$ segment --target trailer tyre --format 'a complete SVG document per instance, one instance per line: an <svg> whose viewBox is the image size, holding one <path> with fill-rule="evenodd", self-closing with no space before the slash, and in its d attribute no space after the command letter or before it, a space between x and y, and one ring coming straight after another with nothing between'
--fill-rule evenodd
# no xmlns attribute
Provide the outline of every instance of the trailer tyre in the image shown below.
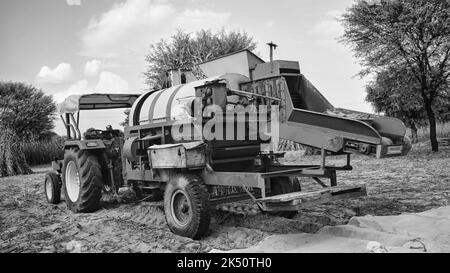
<svg viewBox="0 0 450 273"><path fill-rule="evenodd" d="M286 177L278 177L276 178L271 179L271 192L270 194L271 196L283 194L294 192L301 191L300 181L296 178L290 179L292 178ZM290 219L294 218L298 213L298 211L279 211L275 212L270 212L271 215L274 215Z"/></svg>
<svg viewBox="0 0 450 273"><path fill-rule="evenodd" d="M59 204L61 200L61 180L59 176L59 175L54 172L50 172L46 174L45 179L44 188L47 201L51 204Z"/></svg>
<svg viewBox="0 0 450 273"><path fill-rule="evenodd" d="M75 212L82 212L86 213L95 211L99 209L102 189L103 185L103 178L100 164L96 155L88 151L83 151L76 148L72 148L65 151L62 173L63 189L65 199L69 209Z"/></svg>
<svg viewBox="0 0 450 273"><path fill-rule="evenodd" d="M209 195L206 187L201 178L195 175L183 174L177 174L166 185L164 196L164 207L167 224L172 232L178 235L191 238L196 240L202 238L208 230L211 217L209 207Z"/></svg>

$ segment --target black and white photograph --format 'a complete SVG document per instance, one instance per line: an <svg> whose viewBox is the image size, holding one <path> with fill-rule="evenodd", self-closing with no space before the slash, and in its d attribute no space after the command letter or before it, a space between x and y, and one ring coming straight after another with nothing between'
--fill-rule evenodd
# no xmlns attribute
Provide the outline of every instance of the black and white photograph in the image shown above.
<svg viewBox="0 0 450 273"><path fill-rule="evenodd" d="M240 0L0 0L0 253L86 253L149 253L152 261L171 270L249 272L275 269L282 265L281 256L303 253L350 253L376 256L381 253L450 253L450 1L446 0ZM290 255L292 265L300 259ZM158 260L162 254L171 261Z"/></svg>

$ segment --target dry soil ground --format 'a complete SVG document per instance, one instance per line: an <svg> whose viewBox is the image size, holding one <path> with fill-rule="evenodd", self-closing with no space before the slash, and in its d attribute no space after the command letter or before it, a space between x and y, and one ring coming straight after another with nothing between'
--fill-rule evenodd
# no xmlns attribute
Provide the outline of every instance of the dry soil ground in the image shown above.
<svg viewBox="0 0 450 273"><path fill-rule="evenodd" d="M351 217L363 215L393 215L405 212L419 212L433 208L448 205L450 201L450 147L442 147L439 153L431 153L426 145L415 145L409 156L398 158L377 160L373 158L354 156L353 161L354 170L349 172L338 172L339 184L354 184L363 183L367 185L368 193L367 197L326 204L310 209L304 209L292 220L264 215L256 213L249 215L219 211L215 211L209 235L201 241L195 241L172 234L166 226L161 203L136 203L125 193L120 202L103 200L101 210L91 214L75 214L68 210L64 202L58 205L47 204L44 196L43 181L47 168L35 168L35 174L31 175L0 179L0 252L189 252L205 252L215 249L225 250L252 246L271 234L280 234L306 232L312 233L326 225L346 224ZM287 154L285 164L317 162L318 157L303 157L298 151ZM307 188L316 187L313 182L303 181L302 187ZM341 164L345 159L331 158L330 163Z"/></svg>

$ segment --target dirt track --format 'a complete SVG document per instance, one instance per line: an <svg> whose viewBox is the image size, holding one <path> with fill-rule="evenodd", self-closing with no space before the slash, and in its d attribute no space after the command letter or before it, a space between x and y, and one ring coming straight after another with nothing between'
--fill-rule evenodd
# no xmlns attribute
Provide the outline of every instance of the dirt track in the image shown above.
<svg viewBox="0 0 450 273"><path fill-rule="evenodd" d="M213 218L209 236L201 241L195 241L172 234L166 226L161 203L134 203L130 194L125 193L120 203L104 200L101 211L90 214L75 214L68 210L64 202L58 205L50 205L45 201L43 183L46 168L35 169L34 175L0 179L0 252L189 252L205 252L215 249L225 250L248 247L257 243L270 234L283 233L315 232L325 225L345 224L352 216L367 215L390 215L405 212L418 212L450 204L450 147L441 147L440 153L430 153L425 145L416 145L407 157L380 160L364 157L353 156L354 171L338 173L338 184L351 184L366 183L368 190L368 197L336 202L301 211L297 217L292 220L259 214L248 216L216 211ZM319 157L302 157L300 153L289 153L285 161L287 164L306 163ZM316 187L312 182L305 181L302 185L304 189ZM343 164L343 160L330 159L330 163Z"/></svg>

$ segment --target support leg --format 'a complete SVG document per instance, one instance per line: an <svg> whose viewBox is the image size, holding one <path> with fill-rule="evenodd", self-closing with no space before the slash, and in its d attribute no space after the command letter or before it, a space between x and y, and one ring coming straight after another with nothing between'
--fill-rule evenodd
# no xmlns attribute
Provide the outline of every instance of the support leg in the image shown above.
<svg viewBox="0 0 450 273"><path fill-rule="evenodd" d="M336 171L334 170L333 169L330 173L330 183L331 187L337 186L337 184Z"/></svg>
<svg viewBox="0 0 450 273"><path fill-rule="evenodd" d="M324 148L321 148L321 169L324 169L326 162L325 157L326 159L326 152Z"/></svg>
<svg viewBox="0 0 450 273"><path fill-rule="evenodd" d="M323 181L319 179L321 178L316 177L312 177L318 184L324 188L329 187L323 182L321 182Z"/></svg>

